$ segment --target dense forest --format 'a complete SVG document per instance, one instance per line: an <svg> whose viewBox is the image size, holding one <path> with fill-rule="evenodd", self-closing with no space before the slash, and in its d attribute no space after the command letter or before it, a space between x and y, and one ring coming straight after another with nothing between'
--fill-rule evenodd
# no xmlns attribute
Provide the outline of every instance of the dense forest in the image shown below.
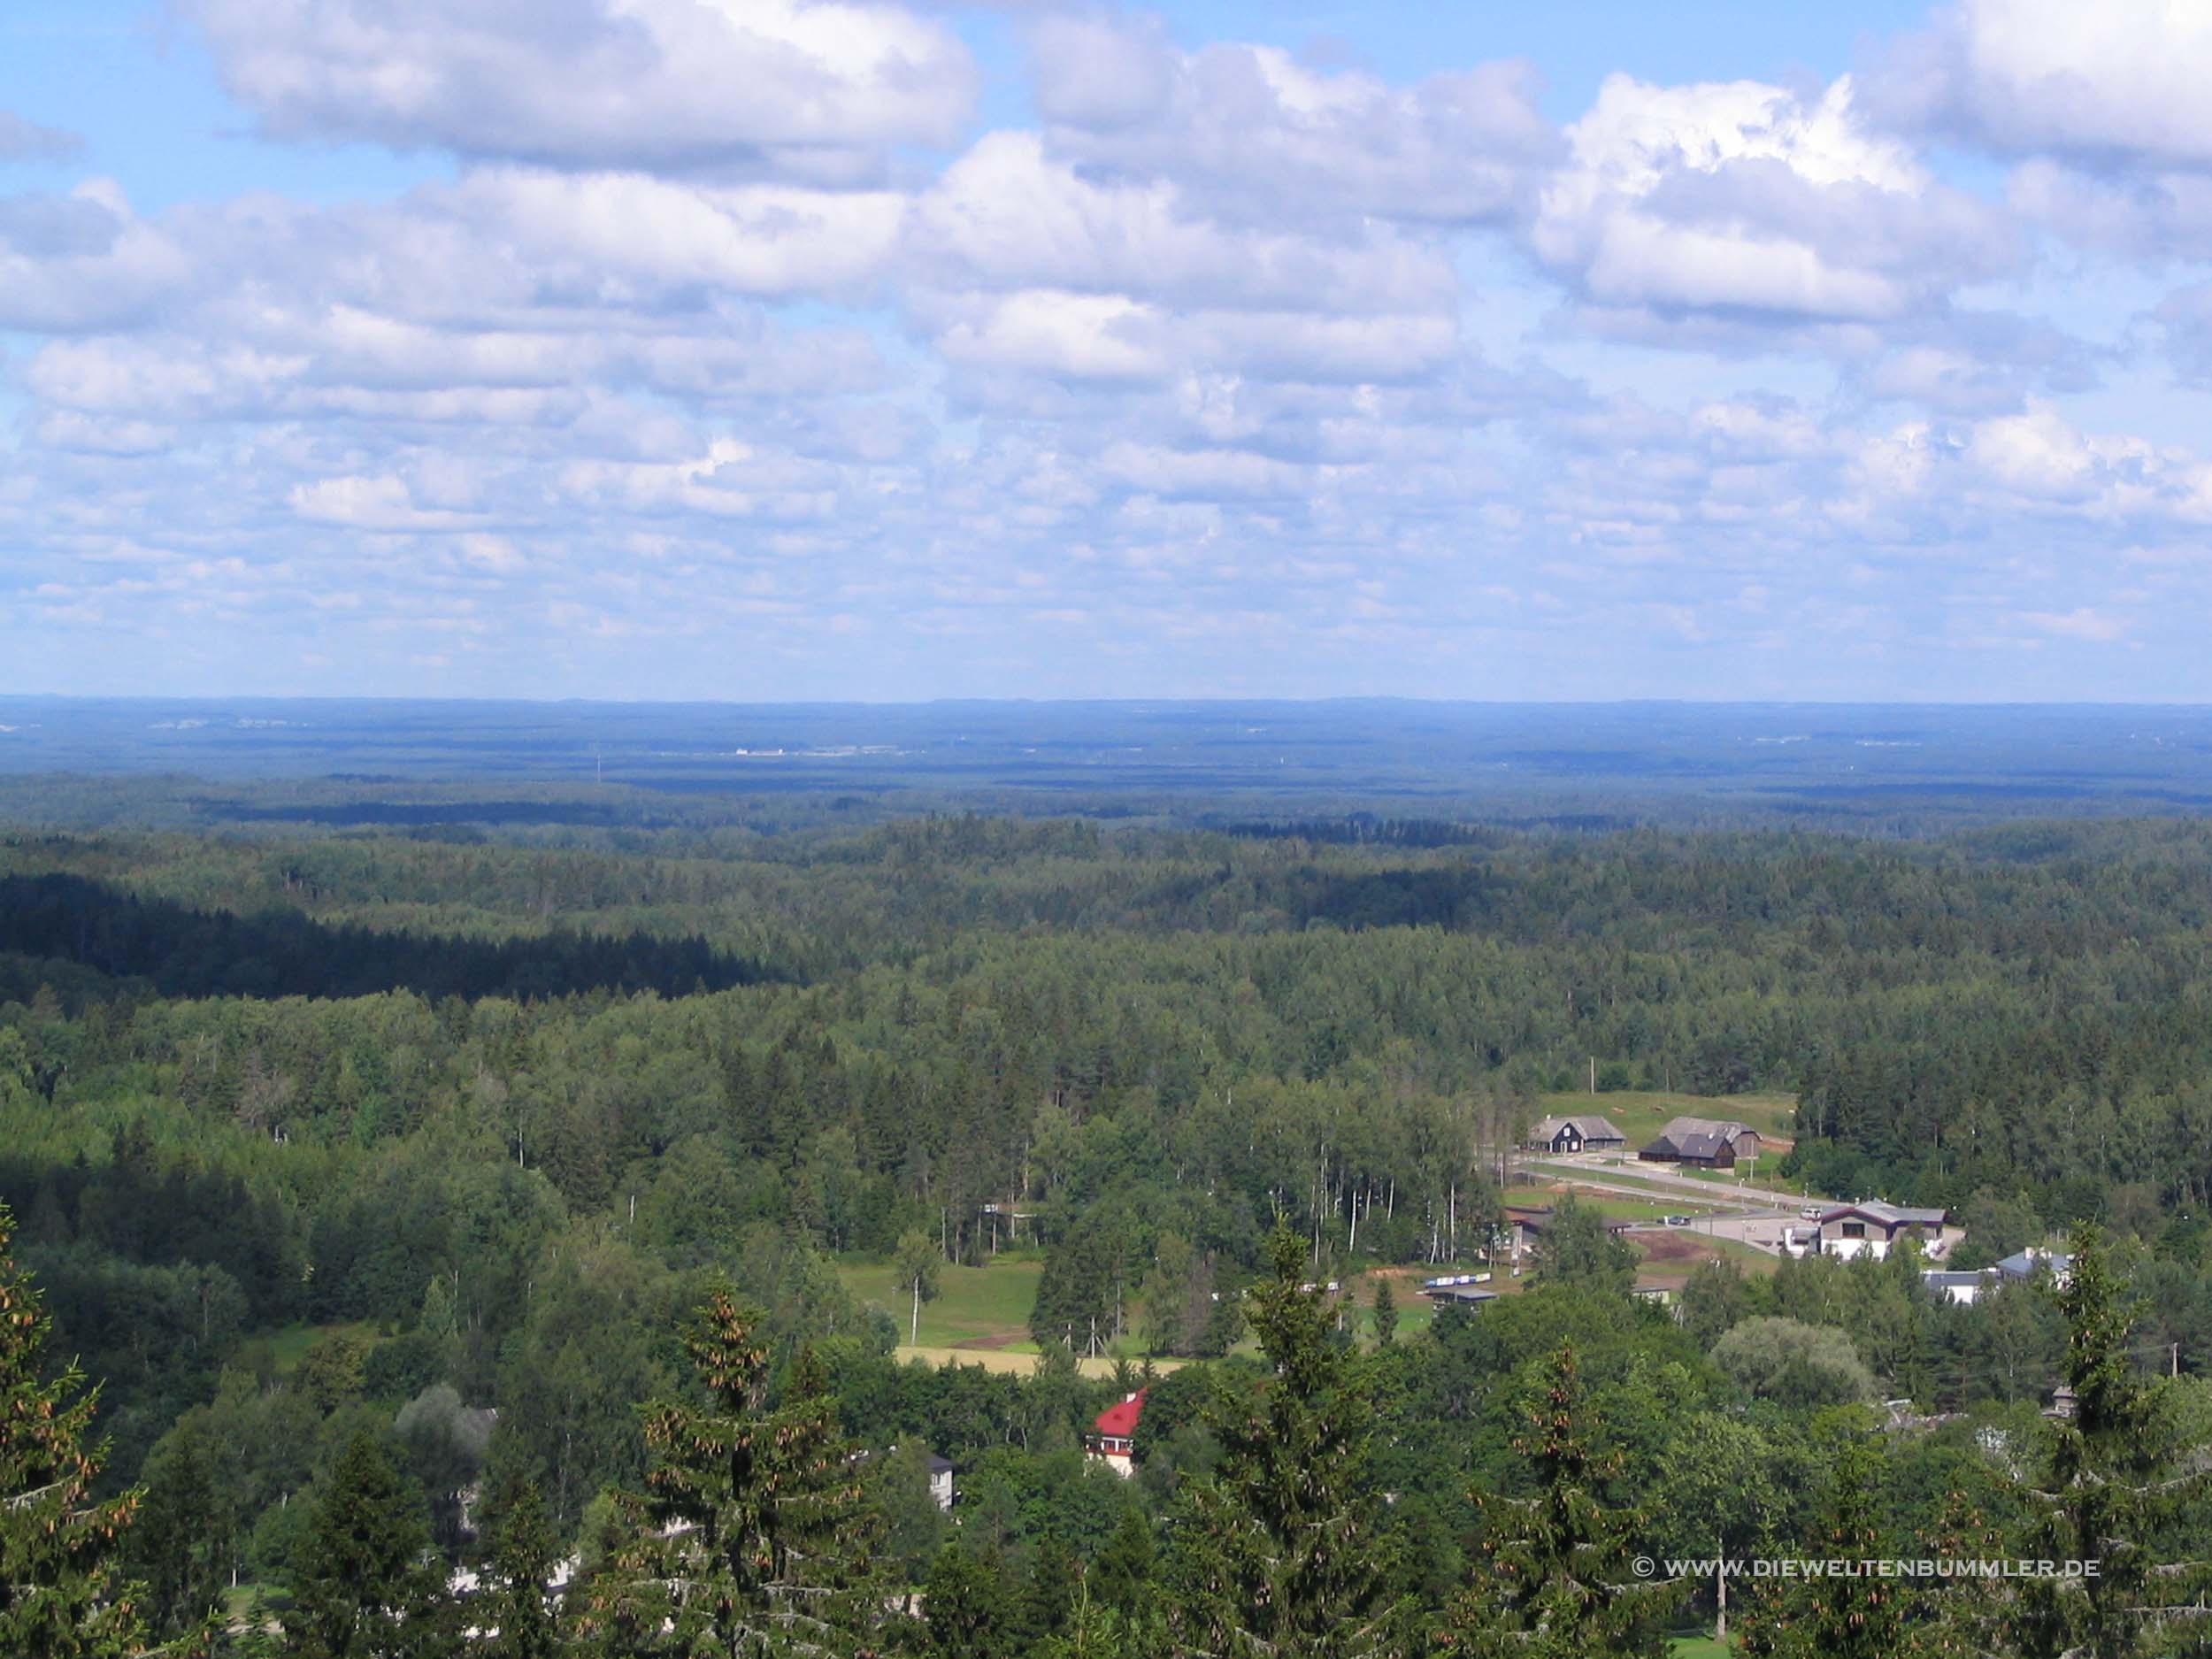
<svg viewBox="0 0 2212 1659"><path fill-rule="evenodd" d="M0 1393L47 1402L86 1454L71 1517L111 1517L111 1559L56 1575L115 1624L100 1652L157 1641L269 1653L1646 1654L1721 1615L1714 1580L1629 1565L1720 1555L2107 1558L2087 1584L1748 1583L1729 1595L1745 1653L2192 1652L2212 1522L2195 1487L2212 1435L2211 829L2181 821L2009 825L1908 842L1764 831L1551 833L1444 826L1199 829L953 816L841 830L662 841L349 830L15 834L0 841L0 1198L12 1219L5 1296L42 1311L0 1341ZM1475 1312L1410 1306L1422 1271L1482 1264L1513 1181L1510 1151L1548 1094L1586 1089L1797 1098L1786 1176L1816 1193L1946 1207L1967 1227L1953 1266L2075 1239L2076 1271L1954 1305L1929 1293L1917 1262L1703 1260L1668 1307L1637 1295L1637 1253L1602 1227L1602 1204L1563 1196L1530 1276ZM917 1356L911 1340L948 1273L1035 1286L1014 1369ZM1081 1455L1092 1415L1145 1386L1133 1480ZM19 1453L0 1427L0 1480L43 1493L58 1452ZM28 1536L36 1504L0 1510L0 1560ZM960 1502L930 1500L928 1454L951 1461Z"/></svg>

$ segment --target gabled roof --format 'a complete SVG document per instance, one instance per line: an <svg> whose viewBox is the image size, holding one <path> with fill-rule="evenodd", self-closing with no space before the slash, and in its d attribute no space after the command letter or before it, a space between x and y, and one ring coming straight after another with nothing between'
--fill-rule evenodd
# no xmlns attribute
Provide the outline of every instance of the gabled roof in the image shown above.
<svg viewBox="0 0 2212 1659"><path fill-rule="evenodd" d="M1128 1438L1133 1435L1141 1414L1147 1391L1141 1389L1106 1409L1094 1419L1094 1430L1100 1435L1111 1438Z"/></svg>
<svg viewBox="0 0 2212 1659"><path fill-rule="evenodd" d="M2031 1278L2040 1268L2047 1266L2055 1273L2064 1273L2071 1268L2072 1257L2070 1253L2053 1251L2030 1247L2001 1260L1997 1264L1998 1271L2015 1278Z"/></svg>
<svg viewBox="0 0 2212 1659"><path fill-rule="evenodd" d="M1584 1140L1595 1139L1625 1140L1623 1132L1603 1117L1586 1114L1547 1116L1532 1125L1528 1133L1531 1139L1552 1140L1563 1129L1572 1126Z"/></svg>
<svg viewBox="0 0 2212 1659"><path fill-rule="evenodd" d="M1978 1286L1986 1282L1983 1272L1969 1271L1924 1270L1922 1274L1924 1283L1932 1288L1943 1289Z"/></svg>
<svg viewBox="0 0 2212 1659"><path fill-rule="evenodd" d="M1661 1132L1661 1139L1674 1141L1678 1145L1684 1136L1702 1134L1732 1141L1745 1134L1757 1135L1757 1132L1739 1120L1724 1120L1684 1116L1672 1118Z"/></svg>
<svg viewBox="0 0 2212 1659"><path fill-rule="evenodd" d="M1838 1206L1824 1213L1820 1218L1822 1225L1851 1216L1856 1216L1893 1229L1909 1225L1940 1227L1947 1219L1947 1212L1940 1208L1917 1208L1900 1206L1879 1201L1869 1201L1859 1203Z"/></svg>
<svg viewBox="0 0 2212 1659"><path fill-rule="evenodd" d="M1732 1153L1732 1140L1704 1132L1685 1134L1675 1141L1676 1151L1685 1160L1717 1157L1724 1150Z"/></svg>

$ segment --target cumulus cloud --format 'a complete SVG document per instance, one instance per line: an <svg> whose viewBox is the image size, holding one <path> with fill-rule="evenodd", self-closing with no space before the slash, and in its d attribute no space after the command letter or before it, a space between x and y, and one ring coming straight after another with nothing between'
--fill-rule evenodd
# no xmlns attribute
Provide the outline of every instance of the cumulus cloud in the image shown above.
<svg viewBox="0 0 2212 1659"><path fill-rule="evenodd" d="M1538 256L1595 305L1659 313L1707 312L1785 321L1886 322L1939 298L1958 282L2003 269L2010 254L2001 221L1974 199L1938 185L1902 144L1870 131L1858 118L1848 76L1809 101L1780 88L1749 81L1658 88L1617 74L1606 80L1594 109L1568 129L1571 159L1545 186L1530 235Z"/></svg>
<svg viewBox="0 0 2212 1659"><path fill-rule="evenodd" d="M2141 637L2139 612L2081 582L2032 592L2031 566L2093 570L2106 542L2186 550L2212 522L2212 466L2171 431L2124 432L2070 400L2138 349L2200 379L2212 311L2191 273L2126 345L2084 346L2047 290L2004 284L2038 249L2011 227L2087 212L2101 160L2085 150L2017 165L2003 200L1955 187L1859 85L1655 84L1617 76L1563 134L1539 114L1526 65L1479 65L1407 83L1235 42L1183 48L1154 19L1094 12L1024 11L1037 129L970 133L976 71L946 26L884 4L723 0L180 0L268 135L441 150L459 160L432 183L323 206L265 191L139 212L113 184L0 196L0 325L30 336L5 365L20 411L0 453L0 535L22 554L0 625L38 612L57 664L192 617L191 638L144 655L219 684L250 641L299 636L299 682L367 687L403 646L427 683L463 689L912 695L958 662L964 690L1468 688L1469 641L1523 641L1562 692L1636 688L1571 677L1675 642L1799 680L1802 639L1901 637L1907 615L1951 606L1983 635L2064 650ZM2191 247L2200 174L2170 142L2112 195L2102 244L2124 260ZM732 638L775 676L731 680Z"/></svg>
<svg viewBox="0 0 2212 1659"><path fill-rule="evenodd" d="M1071 161L1047 155L1042 140L1032 134L988 134L954 164L918 202L908 246L910 279L994 288L1053 287L1133 294L1176 303L1337 311L1402 311L1448 304L1456 288L1448 261L1438 250L1383 230L1321 235L1222 222L1169 179L1087 178Z"/></svg>
<svg viewBox="0 0 2212 1659"><path fill-rule="evenodd" d="M44 333L70 333L121 325L143 316L165 294L191 279L190 262L168 236L134 214L121 190L108 180L91 180L65 195L38 193L0 197L0 326Z"/></svg>
<svg viewBox="0 0 2212 1659"><path fill-rule="evenodd" d="M877 176L893 146L950 144L957 136L977 95L978 74L965 50L944 27L894 5L827 0L173 0L207 42L227 90L279 138L365 140L393 146L588 168L680 170L714 167L842 184Z"/></svg>
<svg viewBox="0 0 2212 1659"><path fill-rule="evenodd" d="M1033 85L1055 150L1087 166L1145 178L1173 180L1218 213L1280 223L1379 217L1437 224L1494 221L1513 211L1556 146L1555 134L1537 109L1535 73L1525 62L1494 63L1435 76L1402 88L1362 71L1316 69L1276 48L1223 42L1187 54L1174 48L1156 19L1048 14L1031 29Z"/></svg>
<svg viewBox="0 0 2212 1659"><path fill-rule="evenodd" d="M2212 102L2205 97L2206 65L2212 60L2212 11L2193 0L2138 0L2098 7L2063 0L1957 0L1929 28L1907 36L1884 54L1870 83L1874 104L1885 119L1948 133L2002 151L2103 160L2129 159L2196 166L2212 164Z"/></svg>

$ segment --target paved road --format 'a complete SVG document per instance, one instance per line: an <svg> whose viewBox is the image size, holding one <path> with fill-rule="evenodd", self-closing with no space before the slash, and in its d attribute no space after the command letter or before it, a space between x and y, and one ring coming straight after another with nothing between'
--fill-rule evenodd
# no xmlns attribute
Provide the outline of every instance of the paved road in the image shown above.
<svg viewBox="0 0 2212 1659"><path fill-rule="evenodd" d="M1608 1160L1587 1156L1524 1158L1524 1165L1534 1172L1571 1178L1579 1186L1605 1194L1663 1202L1679 1195L1686 1213L1694 1215L1690 1227L1678 1229L1650 1223L1650 1230L1665 1233L1684 1232L1709 1237L1732 1239L1780 1255L1784 1228L1804 1225L1799 1214L1808 1202L1803 1196L1743 1184L1705 1181L1642 1163L1632 1166L1639 1184L1605 1179L1609 1172L1628 1173ZM1699 1201L1699 1209L1692 1210L1691 1200Z"/></svg>
<svg viewBox="0 0 2212 1659"><path fill-rule="evenodd" d="M1801 1194L1779 1191L1743 1181L1717 1182L1681 1174L1662 1165L1639 1162L1618 1163L1603 1155L1525 1157L1520 1161L1527 1167L1551 1174L1570 1176L1594 1186L1602 1183L1609 1173L1632 1177L1643 1185L1640 1191L1632 1184L1612 1189L1663 1201L1677 1194L1701 1198L1709 1203L1724 1206L1764 1204L1793 1217L1811 1201Z"/></svg>

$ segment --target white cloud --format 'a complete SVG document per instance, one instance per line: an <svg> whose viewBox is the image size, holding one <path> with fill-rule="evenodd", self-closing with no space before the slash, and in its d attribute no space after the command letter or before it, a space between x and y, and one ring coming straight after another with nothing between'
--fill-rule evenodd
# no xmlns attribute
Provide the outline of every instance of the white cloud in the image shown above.
<svg viewBox="0 0 2212 1659"><path fill-rule="evenodd" d="M418 505L408 481L389 474L372 477L357 475L327 479L294 486L289 497L293 510L303 519L377 533L454 529L472 522L465 515Z"/></svg>
<svg viewBox="0 0 2212 1659"><path fill-rule="evenodd" d="M1455 288L1449 263L1439 250L1390 234L1362 231L1321 236L1218 222L1171 180L1087 178L1068 161L1048 156L1041 140L1031 134L988 134L949 169L917 205L909 249L915 277L985 288L1050 287L1118 292L1174 303L1333 311L1400 311L1448 304Z"/></svg>
<svg viewBox="0 0 2212 1659"><path fill-rule="evenodd" d="M1970 199L1936 184L1901 144L1868 131L1855 112L1848 76L1809 102L1783 88L1749 81L1658 88L1617 74L1605 81L1594 109L1569 129L1571 161L1546 184L1530 235L1538 256L1598 306L1744 314L1771 320L1886 322L1939 298L1960 280L2001 269L2009 252L1995 218Z"/></svg>
<svg viewBox="0 0 2212 1659"><path fill-rule="evenodd" d="M689 169L713 165L843 184L879 174L890 147L953 142L978 92L977 73L964 47L945 27L893 5L819 0L173 0L205 36L227 88L279 138L344 138L582 168Z"/></svg>
<svg viewBox="0 0 2212 1659"><path fill-rule="evenodd" d="M463 157L449 174L383 200L219 195L141 218L112 185L0 198L0 317L31 336L4 365L21 411L0 447L0 540L98 661L171 628L165 671L219 680L293 624L322 683L372 687L402 641L434 645L458 688L894 695L941 688L1093 690L1242 672L1283 689L1463 687L1469 641L1522 641L1567 692L1697 639L1708 660L1841 629L1876 649L1955 612L1987 638L2058 641L2140 625L2131 602L2036 571L2094 572L2107 542L2187 549L2212 521L2212 468L2186 442L2187 388L2135 431L2082 388L2141 366L2075 338L2060 283L2017 283L2012 220L2087 211L2093 159L2028 163L2001 204L1946 185L1906 135L1869 125L1852 81L1799 91L1753 82L1658 87L1617 77L1563 137L1537 114L1526 66L1494 64L1407 84L1234 42L1181 48L1148 20L1026 12L1041 130L984 133L942 159L917 150L960 134L973 72L942 27L892 10L685 0L192 0L270 133L446 148ZM2201 175L2164 161L2126 181L2103 242L2124 260L2189 247ZM2189 272L2126 296L2185 285L2125 344L2193 374L2211 313ZM733 637L796 677L730 680ZM948 71L924 90L900 81L906 61Z"/></svg>
<svg viewBox="0 0 2212 1659"><path fill-rule="evenodd" d="M1090 380L1150 379L1166 375L1175 365L1162 334L1162 318L1155 309L1118 295L1075 294L1048 289L1027 289L956 308L969 314L944 325L938 336L939 349L953 362Z"/></svg>
<svg viewBox="0 0 2212 1659"><path fill-rule="evenodd" d="M1032 32L1033 78L1054 150L1090 167L1141 178L1172 180L1217 213L1287 226L1325 218L1455 224L1502 219L1524 200L1535 172L1556 150L1556 134L1535 107L1535 73L1525 62L1491 63L1397 88L1365 72L1317 70L1275 48L1221 42L1187 55L1172 48L1156 22L1047 17Z"/></svg>
<svg viewBox="0 0 2212 1659"><path fill-rule="evenodd" d="M165 234L134 214L119 188L109 180L94 179L65 195L33 194L0 197L0 327L45 333L72 333L125 325L142 317L169 290L187 281L194 273L187 257Z"/></svg>
<svg viewBox="0 0 2212 1659"><path fill-rule="evenodd" d="M2212 61L2212 10L2197 0L2117 0L2086 5L2077 0L1962 0L1945 10L1932 27L1902 40L1885 57L1869 83L1876 104L1888 118L1949 131L2002 151L2193 165L2212 164L2212 100L2206 96L2207 64Z"/></svg>

